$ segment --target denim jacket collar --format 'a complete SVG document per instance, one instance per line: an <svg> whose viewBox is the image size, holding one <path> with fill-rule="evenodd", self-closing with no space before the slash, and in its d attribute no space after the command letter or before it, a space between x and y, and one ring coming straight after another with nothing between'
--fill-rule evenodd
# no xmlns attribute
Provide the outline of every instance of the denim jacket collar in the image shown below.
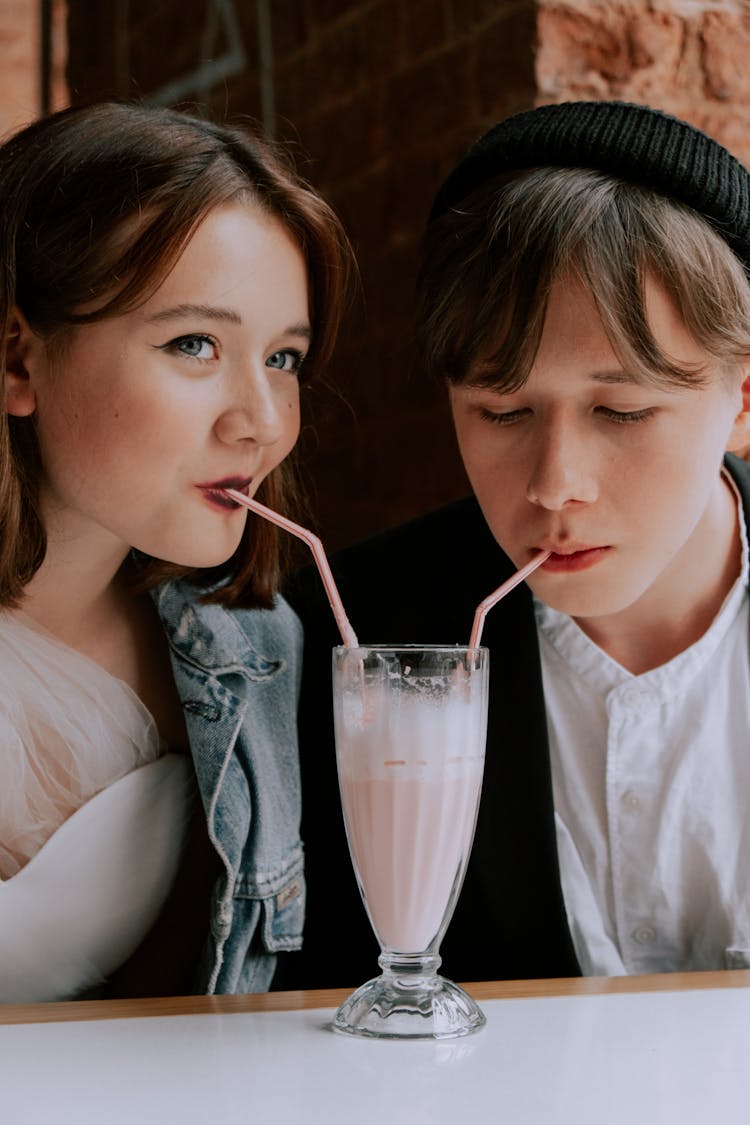
<svg viewBox="0 0 750 1125"><path fill-rule="evenodd" d="M181 660L207 674L218 677L237 675L249 680L260 680L278 671L281 663L266 657L256 650L234 616L218 604L200 604L195 600L197 591L180 583L166 583L152 592L171 647Z"/></svg>

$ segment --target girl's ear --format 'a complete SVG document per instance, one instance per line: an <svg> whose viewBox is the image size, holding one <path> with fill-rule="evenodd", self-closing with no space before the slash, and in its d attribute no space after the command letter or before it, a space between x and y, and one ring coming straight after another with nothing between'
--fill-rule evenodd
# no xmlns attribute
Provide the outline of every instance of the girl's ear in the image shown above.
<svg viewBox="0 0 750 1125"><path fill-rule="evenodd" d="M30 328L21 310L15 306L9 328L5 359L4 408L8 414L20 417L32 415L36 408L36 399L28 367L29 356L37 340Z"/></svg>
<svg viewBox="0 0 750 1125"><path fill-rule="evenodd" d="M750 459L750 365L746 365L743 382L741 387L742 401L742 407L735 419L727 444L727 449L738 454L746 459Z"/></svg>

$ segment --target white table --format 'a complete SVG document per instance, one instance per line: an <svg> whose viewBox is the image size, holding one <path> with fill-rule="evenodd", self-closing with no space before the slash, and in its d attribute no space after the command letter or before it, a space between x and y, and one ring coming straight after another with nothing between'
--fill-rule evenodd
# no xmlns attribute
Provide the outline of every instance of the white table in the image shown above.
<svg viewBox="0 0 750 1125"><path fill-rule="evenodd" d="M368 1125L443 1125L559 1125L683 1125L746 1122L750 1117L750 971L609 980L524 982L469 986L487 1013L487 1028L461 1041L403 1043L357 1040L332 1033L327 1026L333 1006L347 993L294 993L252 997L200 998L0 1007L0 1120L8 1125L74 1122L78 1125L218 1125L250 1122L271 1125Z"/></svg>

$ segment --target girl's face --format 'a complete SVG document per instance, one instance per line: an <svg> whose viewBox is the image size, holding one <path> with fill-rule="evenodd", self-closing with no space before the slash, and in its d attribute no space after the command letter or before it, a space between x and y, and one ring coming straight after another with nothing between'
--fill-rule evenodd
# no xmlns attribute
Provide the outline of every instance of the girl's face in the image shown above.
<svg viewBox="0 0 750 1125"><path fill-rule="evenodd" d="M41 341L34 336L25 360L44 469L41 497L49 536L106 536L126 552L130 546L161 559L191 567L215 566L230 557L239 544L247 512L223 502L216 489L229 483L251 495L294 446L299 430L298 374L310 337L306 269L302 254L280 222L249 203L218 206L200 224L174 268L149 300L134 311L75 329L61 357L51 362Z"/></svg>
<svg viewBox="0 0 750 1125"><path fill-rule="evenodd" d="M723 450L747 439L740 373L730 384L688 333L674 303L656 279L647 280L647 310L654 335L667 354L685 363L712 364L710 381L701 388L656 388L639 385L614 354L590 295L571 279L562 279L553 286L539 350L525 386L510 394L465 384L450 388L451 402L459 445L471 483L493 534L518 567L543 548L556 553L528 581L542 601L580 620L628 613L636 623L651 610L656 617L686 609L681 598L704 599L716 583L734 533L732 499L720 475Z"/></svg>

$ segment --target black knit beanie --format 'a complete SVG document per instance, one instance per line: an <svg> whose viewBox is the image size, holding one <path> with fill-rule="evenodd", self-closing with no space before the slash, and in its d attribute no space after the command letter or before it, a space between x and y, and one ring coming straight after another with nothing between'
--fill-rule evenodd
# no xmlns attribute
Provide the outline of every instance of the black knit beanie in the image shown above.
<svg viewBox="0 0 750 1125"><path fill-rule="evenodd" d="M637 184L688 205L703 216L730 245L750 276L750 172L718 142L680 119L645 106L619 102L580 102L547 105L516 114L497 124L476 141L441 186L429 215L432 222L488 180L505 172L547 166L596 169Z"/></svg>

